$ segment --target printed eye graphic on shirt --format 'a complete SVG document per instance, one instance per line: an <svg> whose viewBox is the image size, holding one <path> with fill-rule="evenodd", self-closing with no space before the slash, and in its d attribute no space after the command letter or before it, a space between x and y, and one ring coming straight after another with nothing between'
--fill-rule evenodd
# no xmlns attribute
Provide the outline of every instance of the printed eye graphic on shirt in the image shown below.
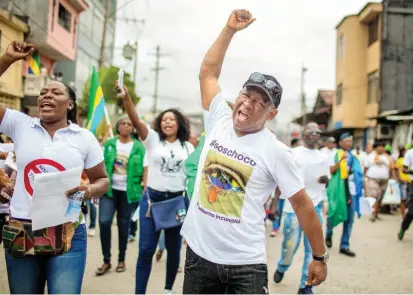
<svg viewBox="0 0 413 295"><path fill-rule="evenodd" d="M128 154L118 153L115 160L114 165L114 169L113 173L119 175L127 175L127 168L129 156Z"/></svg>
<svg viewBox="0 0 413 295"><path fill-rule="evenodd" d="M182 159L178 159L175 155L173 151L171 149L169 156L170 157L162 157L161 170L161 172L166 173L170 173L175 174L180 172L181 168L181 164L183 161Z"/></svg>
<svg viewBox="0 0 413 295"><path fill-rule="evenodd" d="M200 184L199 195L200 204L205 208L220 214L233 217L240 217L242 209L244 203L246 187L253 170L253 167L247 165L227 157L212 150L210 150L207 155L202 173L202 180Z"/></svg>

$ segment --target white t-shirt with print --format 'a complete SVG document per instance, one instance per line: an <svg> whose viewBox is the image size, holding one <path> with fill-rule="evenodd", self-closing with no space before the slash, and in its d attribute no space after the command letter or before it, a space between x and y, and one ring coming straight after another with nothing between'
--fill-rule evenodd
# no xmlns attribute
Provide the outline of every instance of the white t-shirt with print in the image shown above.
<svg viewBox="0 0 413 295"><path fill-rule="evenodd" d="M7 109L4 117L0 125L0 132L6 134L13 140L15 147L17 170L18 172L14 192L11 202L10 207L11 216L15 218L27 219L31 219L31 211L34 179L36 174L43 173L62 171L78 167L85 169L91 168L103 162L103 153L97 140L91 132L72 123L68 127L57 130L52 139L45 129L42 127L39 119L30 117L18 111Z"/></svg>
<svg viewBox="0 0 413 295"><path fill-rule="evenodd" d="M304 181L305 188L313 203L316 207L324 198L326 185L318 182L319 177L324 176L330 176L330 162L329 158L326 153L316 149L310 149L303 146L300 146L293 149L292 150L293 157L298 167L301 176ZM284 211L288 213L294 213L294 211L289 200L286 200L284 204Z"/></svg>
<svg viewBox="0 0 413 295"><path fill-rule="evenodd" d="M148 156L147 160L148 164L148 175L147 186L157 191L170 192L185 191L186 177L183 163L194 150L193 145L188 141L183 144L178 140L172 143L165 140L164 142L160 141L159 135L153 130L149 128L148 136L143 142Z"/></svg>
<svg viewBox="0 0 413 295"><path fill-rule="evenodd" d="M116 142L116 149L117 155L114 163L112 179L112 188L116 190L123 191L127 191L127 180L128 162L129 158L133 145L133 141L126 143L122 143L119 139Z"/></svg>
<svg viewBox="0 0 413 295"><path fill-rule="evenodd" d="M205 143L200 158L198 171L192 199L181 233L194 252L205 259L215 263L233 265L266 263L265 230L264 220L266 215L264 205L277 186L283 191L285 197L289 198L305 187L292 157L290 149L278 140L274 134L266 128L256 133L238 137L233 128L232 111L223 98L220 92L210 104L208 118L204 118L206 134Z"/></svg>
<svg viewBox="0 0 413 295"><path fill-rule="evenodd" d="M373 152L368 155L366 162L365 160L367 170L366 175L368 177L374 179L389 179L390 177L390 172L389 168L391 164L391 159L389 158L391 157L386 154L378 155L378 163L376 163L377 152Z"/></svg>

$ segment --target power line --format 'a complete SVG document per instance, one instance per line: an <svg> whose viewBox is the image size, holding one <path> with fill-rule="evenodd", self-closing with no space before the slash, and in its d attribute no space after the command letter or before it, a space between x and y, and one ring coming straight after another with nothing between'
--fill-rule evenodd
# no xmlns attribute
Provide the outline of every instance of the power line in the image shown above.
<svg viewBox="0 0 413 295"><path fill-rule="evenodd" d="M164 67L160 67L160 60L162 56L167 56L167 54L162 54L161 51L159 44L156 48L156 52L155 55L156 59L155 60L155 67L151 70L155 72L155 81L153 98L154 98L153 114L156 115L158 106L158 98L159 78L159 72L164 69Z"/></svg>
<svg viewBox="0 0 413 295"><path fill-rule="evenodd" d="M126 2L122 5L121 5L115 9L112 13L108 15L108 18L112 18L116 13L118 11L122 9L131 3L137 0L130 0Z"/></svg>

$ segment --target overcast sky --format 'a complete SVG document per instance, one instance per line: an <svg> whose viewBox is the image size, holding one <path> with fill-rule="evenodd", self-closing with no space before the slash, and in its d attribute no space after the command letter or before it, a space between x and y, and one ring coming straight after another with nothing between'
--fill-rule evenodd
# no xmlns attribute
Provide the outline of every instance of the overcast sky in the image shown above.
<svg viewBox="0 0 413 295"><path fill-rule="evenodd" d="M179 107L188 113L201 112L198 76L199 68L204 55L225 24L229 15L233 9L244 8L249 10L258 20L247 29L237 34L232 42L225 61L220 82L225 97L229 100L235 99L243 83L252 72L256 71L273 75L279 80L284 89L279 115L279 122L288 122L300 113L300 80L302 63L308 68L305 78L305 90L308 101L308 107L312 107L318 89L334 89L335 79L335 54L336 42L335 27L345 15L356 13L369 1L359 0L294 0L164 0L118 0L118 17L134 17L147 20L144 26L121 21L117 22L116 47L121 46L129 41L133 42L139 37L139 51L137 83L138 91L143 98L139 106L143 114L153 106L154 76L152 69L155 63L154 53L157 45L161 45L161 52L168 55L161 59L161 66L166 68L160 72L159 87L159 109ZM132 73L132 64L121 57L121 51L115 51L115 64Z"/></svg>

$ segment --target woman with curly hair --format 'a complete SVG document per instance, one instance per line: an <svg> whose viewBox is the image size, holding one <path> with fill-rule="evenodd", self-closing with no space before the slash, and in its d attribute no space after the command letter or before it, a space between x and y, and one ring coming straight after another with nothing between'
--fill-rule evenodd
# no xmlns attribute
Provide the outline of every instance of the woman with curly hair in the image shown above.
<svg viewBox="0 0 413 295"><path fill-rule="evenodd" d="M165 293L171 293L179 265L182 240L180 233L182 222L170 225L161 224L158 220L168 219L168 214L172 214L172 220L183 220L180 211L184 216L189 200L185 195L186 177L184 169L184 162L194 150L193 145L188 141L190 136L190 127L188 119L179 111L175 109L165 110L156 117L153 129L148 127L139 117L126 87L124 87L124 94L118 95L123 101L128 115L141 138L146 149L148 162L148 169L147 188L140 204L139 235L139 253L136 271L136 294L145 293L151 270L153 256L156 250L161 230L165 232L165 244L168 255L167 260ZM185 205L173 211L168 209L171 203ZM162 214L158 213L160 206L165 206Z"/></svg>

